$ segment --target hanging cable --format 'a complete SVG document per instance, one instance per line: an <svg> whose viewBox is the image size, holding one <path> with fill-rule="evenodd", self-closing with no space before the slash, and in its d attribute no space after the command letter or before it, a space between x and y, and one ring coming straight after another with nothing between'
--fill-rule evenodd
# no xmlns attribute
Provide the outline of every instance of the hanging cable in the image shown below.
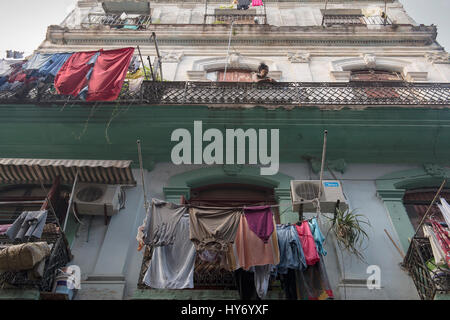
<svg viewBox="0 0 450 320"><path fill-rule="evenodd" d="M229 53L231 42L232 35L233 29L233 28L235 21L232 21L231 24L231 28L229 38L228 48L227 50L226 61L225 65L223 81L227 80L226 79L227 67L228 67Z"/></svg>

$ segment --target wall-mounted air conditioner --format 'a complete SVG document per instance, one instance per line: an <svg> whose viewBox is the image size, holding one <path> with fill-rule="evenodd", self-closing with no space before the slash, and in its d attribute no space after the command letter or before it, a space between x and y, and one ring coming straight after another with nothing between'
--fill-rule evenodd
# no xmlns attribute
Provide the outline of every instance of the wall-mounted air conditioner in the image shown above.
<svg viewBox="0 0 450 320"><path fill-rule="evenodd" d="M320 181L318 180L291 180L291 197L293 206L292 206L294 213L299 211L300 204L303 204L303 212L315 212L316 210L313 200L318 197ZM322 188L320 202L321 212L334 213L337 201L339 200L339 207L342 211L348 209L347 199L345 197L343 193L341 184L339 181L327 180L322 182Z"/></svg>
<svg viewBox="0 0 450 320"><path fill-rule="evenodd" d="M119 185L96 184L86 183L79 183L76 187L74 194L73 200L77 207L78 214L83 215L104 215L104 207L106 203L107 216L111 216L117 214L121 208L124 200L123 193Z"/></svg>

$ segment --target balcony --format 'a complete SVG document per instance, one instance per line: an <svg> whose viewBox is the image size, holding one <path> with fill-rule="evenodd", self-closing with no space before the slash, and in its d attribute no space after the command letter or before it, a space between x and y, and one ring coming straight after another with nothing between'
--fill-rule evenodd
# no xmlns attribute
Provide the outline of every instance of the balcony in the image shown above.
<svg viewBox="0 0 450 320"><path fill-rule="evenodd" d="M204 19L204 24L230 24L233 22L236 24L267 24L267 18L264 10L250 9L246 10L228 9L215 9L214 14L205 14Z"/></svg>
<svg viewBox="0 0 450 320"><path fill-rule="evenodd" d="M126 82L123 88L118 100L111 103L134 104L169 105L281 105L302 105L307 106L336 105L386 105L450 105L450 83L372 82L365 81L357 82L340 83L312 82L245 83L235 82L185 82L181 81L169 82L160 82L144 81L140 90L131 93ZM0 104L47 103L61 104L68 103L90 104L79 99L57 94L52 83L41 83L36 87L23 87L13 91L6 91L0 92Z"/></svg>
<svg viewBox="0 0 450 320"><path fill-rule="evenodd" d="M113 29L136 30L146 30L152 22L151 15L128 15L106 14L89 14L85 22L81 23L82 28L97 28L101 27Z"/></svg>
<svg viewBox="0 0 450 320"><path fill-rule="evenodd" d="M392 25L393 22L384 12L379 15L369 16L365 16L360 9L334 9L332 10L321 10L323 17L323 26L329 26L354 25L365 26L374 25Z"/></svg>

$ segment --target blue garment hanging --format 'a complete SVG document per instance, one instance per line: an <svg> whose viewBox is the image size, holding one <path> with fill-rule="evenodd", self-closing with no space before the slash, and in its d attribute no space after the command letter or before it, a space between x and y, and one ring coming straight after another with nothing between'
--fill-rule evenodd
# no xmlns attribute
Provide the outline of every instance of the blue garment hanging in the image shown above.
<svg viewBox="0 0 450 320"><path fill-rule="evenodd" d="M277 273L282 274L287 274L288 269L305 270L307 267L306 261L300 240L297 232L294 225L277 225L276 228L278 240L280 256L280 262L277 267Z"/></svg>
<svg viewBox="0 0 450 320"><path fill-rule="evenodd" d="M28 70L38 70L48 63L48 61L52 58L53 54L40 53L36 53L23 65L23 69Z"/></svg>
<svg viewBox="0 0 450 320"><path fill-rule="evenodd" d="M327 253L323 246L323 242L325 241L325 238L322 233L318 225L317 219L314 217L308 222L313 236L315 241L318 253L323 256L326 256Z"/></svg>
<svg viewBox="0 0 450 320"><path fill-rule="evenodd" d="M39 72L42 76L53 75L51 76L56 76L59 71L64 64L72 55L72 53L56 53L51 56L51 59L48 60L46 64L42 66L39 70Z"/></svg>
<svg viewBox="0 0 450 320"><path fill-rule="evenodd" d="M78 95L81 100L86 100L86 98L89 88L89 81L91 77L93 70L94 67L97 60L101 53L101 51L99 51L89 60L87 64L91 66L91 68L88 72L86 76L87 80L88 80L88 84L80 91L79 95Z"/></svg>

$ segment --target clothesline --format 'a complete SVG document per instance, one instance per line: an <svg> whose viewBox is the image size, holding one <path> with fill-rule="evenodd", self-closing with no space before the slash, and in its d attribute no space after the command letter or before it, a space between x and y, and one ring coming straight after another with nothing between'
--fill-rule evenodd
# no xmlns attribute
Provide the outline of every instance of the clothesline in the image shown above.
<svg viewBox="0 0 450 320"><path fill-rule="evenodd" d="M200 205L184 204L187 207L201 208L208 209L230 209L228 210L237 209L244 209L248 208L255 207L254 205L246 206L234 206L224 207L204 206ZM306 202L295 201L291 203L282 204L266 205L259 205L261 206L274 208L279 207L291 207L293 203L294 204L297 204L304 203ZM317 200L317 198L313 200L311 201Z"/></svg>

